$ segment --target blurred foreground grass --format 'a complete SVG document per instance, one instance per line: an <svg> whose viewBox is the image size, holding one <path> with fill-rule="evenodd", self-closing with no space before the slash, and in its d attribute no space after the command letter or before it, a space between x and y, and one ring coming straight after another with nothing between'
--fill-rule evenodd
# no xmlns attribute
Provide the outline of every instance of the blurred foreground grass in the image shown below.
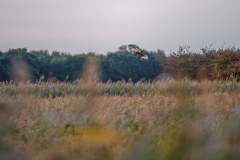
<svg viewBox="0 0 240 160"><path fill-rule="evenodd" d="M123 81L115 83L85 82L79 80L71 83L49 83L41 82L37 83L5 82L0 84L0 159L58 160L62 159L107 160L130 160L135 159L142 160L203 159L219 160L240 159L240 84L226 82L222 83L209 81L199 82L185 80L179 81L165 81L132 83Z"/></svg>

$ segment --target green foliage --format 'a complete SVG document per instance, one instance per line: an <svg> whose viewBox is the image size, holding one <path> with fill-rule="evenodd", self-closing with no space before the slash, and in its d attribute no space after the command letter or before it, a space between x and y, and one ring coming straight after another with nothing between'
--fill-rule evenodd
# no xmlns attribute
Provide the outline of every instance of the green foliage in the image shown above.
<svg viewBox="0 0 240 160"><path fill-rule="evenodd" d="M163 51L161 51L146 53L149 57L149 60L145 61L140 61L139 57L133 55L134 54L127 51L126 46L122 45L124 46L119 47L119 51L112 53L110 53L105 56L101 55L97 55L94 53L71 55L66 53L61 53L54 50L50 56L47 50L34 51L29 51L25 48L11 49L4 53L0 52L0 81L20 80L27 81L28 79L34 82L40 78L43 74L45 80L51 79L50 81L55 78L60 81L73 81L80 78L84 78L81 76L89 77L86 75L90 73L87 72L89 66L84 66L87 58L91 57L96 60L96 65L98 65L96 72L101 77L100 80L106 82L109 80L116 81L124 79L127 80L131 78L133 82L136 82L143 78L148 79L154 79L158 75L159 75L162 69L160 65L160 61L164 59L165 55Z"/></svg>
<svg viewBox="0 0 240 160"><path fill-rule="evenodd" d="M55 77L59 80L63 81L66 80L67 75L69 77L68 80L73 81L71 80L76 80L80 75L83 67L84 61L85 63L86 56L78 55L73 56L71 55L66 55L56 56L52 55L49 66L50 73L49 71L49 77Z"/></svg>
<svg viewBox="0 0 240 160"><path fill-rule="evenodd" d="M109 80L116 81L123 80L121 79L128 80L130 77L133 82L136 82L143 78L147 79L146 80L150 79L154 79L157 75L159 75L162 69L161 65L160 67L160 62L154 57L155 53L144 53L150 58L146 61L144 60L140 61L138 56L126 51L124 52L119 52L121 51L113 53L108 53L107 56L102 58L100 64L102 72L101 73L101 78L103 82L107 82Z"/></svg>
<svg viewBox="0 0 240 160"><path fill-rule="evenodd" d="M42 70L43 70L41 64L40 66L41 63L37 58L36 56L29 53L26 48L21 48L23 49L17 48L19 49L10 49L8 52L1 54L0 61L2 61L0 66L2 69L1 80L0 78L1 81L8 80L12 80L10 79L17 80L22 80L23 76L27 77L30 80L34 81L36 77L40 77L42 73L39 72ZM22 76L17 76L17 74L22 74ZM15 72L19 72L20 73L15 73ZM15 71L18 70L20 71Z"/></svg>
<svg viewBox="0 0 240 160"><path fill-rule="evenodd" d="M25 48L10 49L6 52L0 52L0 81L8 81L12 80L23 81L29 81L34 82L39 80L42 77L41 81L49 81L53 82L64 81L74 81L81 78L86 81L95 79L106 83L110 80L114 82L124 80L126 81L137 82L143 79L147 81L149 80L153 80L157 77L161 78L160 74L164 73L176 79L189 78L189 79L201 81L207 79L212 80L217 79L226 80L240 80L240 49L233 47L225 48L221 48L217 50L210 47L201 48L201 52L197 52L191 51L189 46L180 46L176 53L174 52L167 56L165 54L163 50L152 51L148 52L145 50L142 52L148 56L148 60L140 60L139 56L128 50L126 45L121 45L117 52L111 52L105 55L98 55L94 53L72 55L67 53L53 51L51 56L47 50L34 51L29 51Z"/></svg>

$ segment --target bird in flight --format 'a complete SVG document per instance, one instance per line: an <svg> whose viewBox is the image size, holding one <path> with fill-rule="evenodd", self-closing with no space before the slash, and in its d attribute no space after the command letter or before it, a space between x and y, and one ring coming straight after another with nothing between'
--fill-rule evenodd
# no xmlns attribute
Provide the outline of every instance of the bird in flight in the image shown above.
<svg viewBox="0 0 240 160"><path fill-rule="evenodd" d="M140 49L137 45L133 44L128 45L129 48L131 48L135 49L135 54L138 54L139 55L141 60L144 59L148 59L148 56L142 53L142 49Z"/></svg>

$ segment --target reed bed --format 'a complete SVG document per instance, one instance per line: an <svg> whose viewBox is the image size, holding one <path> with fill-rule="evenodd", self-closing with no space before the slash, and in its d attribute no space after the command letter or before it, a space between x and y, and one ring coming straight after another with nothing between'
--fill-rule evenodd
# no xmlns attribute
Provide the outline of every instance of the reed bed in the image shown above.
<svg viewBox="0 0 240 160"><path fill-rule="evenodd" d="M32 83L26 82L0 82L0 159L34 159L39 160L56 159L117 160L129 160L133 159L146 160L197 159L240 159L240 135L240 84L231 82L205 81L201 82L186 80L178 81L141 81L137 83L123 81L103 83L96 81L90 81L86 82L79 80L72 82L51 83L43 82Z"/></svg>

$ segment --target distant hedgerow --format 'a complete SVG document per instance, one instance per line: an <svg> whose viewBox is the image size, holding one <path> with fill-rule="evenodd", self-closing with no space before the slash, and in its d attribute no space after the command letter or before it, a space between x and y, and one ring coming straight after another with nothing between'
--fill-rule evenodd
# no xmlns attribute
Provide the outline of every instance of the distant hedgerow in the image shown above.
<svg viewBox="0 0 240 160"><path fill-rule="evenodd" d="M171 74L172 77L176 79L187 78L185 77L195 80L210 79L208 80L219 79L225 79L231 77L235 77L235 78L240 76L240 50L234 47L223 49L218 49L202 48L200 54L189 50L191 48L188 46L180 46L178 51L170 54L163 66L164 72L165 73Z"/></svg>

